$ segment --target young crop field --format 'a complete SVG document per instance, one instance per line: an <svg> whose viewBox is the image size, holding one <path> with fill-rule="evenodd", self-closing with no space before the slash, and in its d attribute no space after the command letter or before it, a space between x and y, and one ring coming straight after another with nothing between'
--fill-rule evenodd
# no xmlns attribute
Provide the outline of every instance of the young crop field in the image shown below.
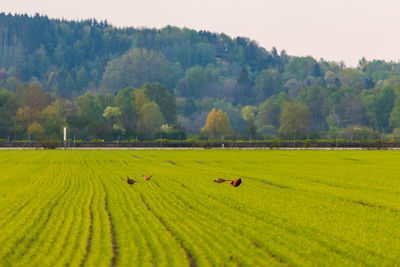
<svg viewBox="0 0 400 267"><path fill-rule="evenodd" d="M25 151L0 151L0 266L239 266L400 266L400 153L392 151L351 151L189 150L85 150ZM215 178L234 179L242 177L242 184L238 187L213 182ZM132 185L127 184L127 176L137 181ZM151 180L144 181L143 174L152 175Z"/></svg>

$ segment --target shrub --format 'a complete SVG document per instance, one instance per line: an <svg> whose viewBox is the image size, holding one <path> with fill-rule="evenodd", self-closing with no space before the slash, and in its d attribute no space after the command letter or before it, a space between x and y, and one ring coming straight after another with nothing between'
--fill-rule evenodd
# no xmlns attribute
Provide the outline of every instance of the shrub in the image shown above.
<svg viewBox="0 0 400 267"><path fill-rule="evenodd" d="M186 139L186 135L185 131L181 130L171 129L172 130L164 131L158 131L155 136L160 137L164 138L162 139L175 140L182 140Z"/></svg>
<svg viewBox="0 0 400 267"><path fill-rule="evenodd" d="M48 138L46 138L44 139L38 143L39 146L44 148L45 149L55 149L61 146L61 144L60 140L56 139Z"/></svg>
<svg viewBox="0 0 400 267"><path fill-rule="evenodd" d="M374 140L379 138L379 133L376 131L370 128L363 126L350 126L348 127L340 130L339 135L339 137L344 138L348 140L352 139L353 140L360 140L358 141L365 140Z"/></svg>

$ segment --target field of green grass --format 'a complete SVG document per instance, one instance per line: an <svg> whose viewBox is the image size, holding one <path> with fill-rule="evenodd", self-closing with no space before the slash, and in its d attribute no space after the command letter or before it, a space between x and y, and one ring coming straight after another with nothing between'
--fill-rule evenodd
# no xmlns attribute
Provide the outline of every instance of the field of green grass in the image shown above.
<svg viewBox="0 0 400 267"><path fill-rule="evenodd" d="M195 150L177 151L155 150L122 150L60 151L0 151L0 266L256 266L389 266L400 265L400 152L380 151L249 151ZM212 181L217 178L229 179L242 177L243 183L236 189L229 184L217 184ZM126 176L139 181L133 185L127 185ZM143 181L141 174L154 175L149 181Z"/></svg>

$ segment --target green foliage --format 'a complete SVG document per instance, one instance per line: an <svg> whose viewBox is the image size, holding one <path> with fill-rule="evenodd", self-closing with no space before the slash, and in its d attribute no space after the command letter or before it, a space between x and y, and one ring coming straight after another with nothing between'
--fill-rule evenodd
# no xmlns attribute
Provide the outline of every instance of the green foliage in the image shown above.
<svg viewBox="0 0 400 267"><path fill-rule="evenodd" d="M310 114L308 106L304 105L305 104L297 103L286 102L282 104L282 111L281 115L280 120L281 125L279 129L279 133L284 136L289 138L297 136L303 136L307 133L308 123L309 118Z"/></svg>
<svg viewBox="0 0 400 267"><path fill-rule="evenodd" d="M312 76L317 77L321 76L321 71L319 66L315 59L311 57L305 57L303 58L299 57L295 57L290 60L289 64L286 65L286 74L289 79L294 78L299 81L299 80L303 80L309 76Z"/></svg>
<svg viewBox="0 0 400 267"><path fill-rule="evenodd" d="M112 120L114 119L115 120L120 118L122 114L120 108L118 107L112 107L108 106L104 111L103 116L104 118Z"/></svg>
<svg viewBox="0 0 400 267"><path fill-rule="evenodd" d="M33 137L34 140L41 140L41 139L44 135L45 132L43 127L37 122L35 121L28 127L27 132L28 135Z"/></svg>
<svg viewBox="0 0 400 267"><path fill-rule="evenodd" d="M228 137L231 133L231 127L229 123L229 118L227 114L220 109L217 112L214 107L209 114L208 114L206 122L204 126L201 130L203 134L207 136L210 139L215 139L220 138L223 136Z"/></svg>
<svg viewBox="0 0 400 267"><path fill-rule="evenodd" d="M58 110L54 107L52 106L48 106L48 107L41 111L39 115L39 120L44 130L46 135L54 137L61 137L63 132L63 128L66 126L66 122L64 118L60 115Z"/></svg>
<svg viewBox="0 0 400 267"><path fill-rule="evenodd" d="M175 98L169 91L167 87L159 83L145 83L143 86L144 94L148 97L150 101L154 101L160 108L166 122L170 124L175 124L177 117L177 111Z"/></svg>
<svg viewBox="0 0 400 267"><path fill-rule="evenodd" d="M126 88L118 91L118 92L114 99L114 103L117 107L118 106L122 113L121 120L123 126L127 131L128 134L131 134L135 132L134 127L135 129L137 118L137 114L135 106L135 100L133 92L130 88Z"/></svg>
<svg viewBox="0 0 400 267"><path fill-rule="evenodd" d="M125 134L126 132L126 130L124 129L121 121L122 113L119 107L111 107L109 106L104 110L103 117L110 121L112 125L112 129L115 134Z"/></svg>
<svg viewBox="0 0 400 267"><path fill-rule="evenodd" d="M272 125L264 125L260 128L257 128L257 135L261 137L262 138L269 139L274 137L277 136L278 132L278 128L277 130L276 127Z"/></svg>
<svg viewBox="0 0 400 267"><path fill-rule="evenodd" d="M273 69L271 70L262 70L258 76L256 78L254 82L254 90L258 100L266 99L267 98L272 95L276 94L280 92L283 86L283 80L279 71Z"/></svg>
<svg viewBox="0 0 400 267"><path fill-rule="evenodd" d="M279 128L279 120L281 113L281 104L289 100L288 94L282 93L281 94L269 97L267 100L260 104L258 108L258 112L256 118L256 124L258 128L262 128L266 125L270 125L276 127L274 128Z"/></svg>
<svg viewBox="0 0 400 267"><path fill-rule="evenodd" d="M142 107L152 101L157 104L162 114L163 121L194 135L199 134L209 111L213 108L225 110L233 130L230 134L238 139L255 132L277 138L276 129L281 129L282 135L286 126L281 124L282 102L302 103L308 106L309 114L306 127L301 134L334 138L343 130L354 126L367 127L382 133L390 133L400 125L399 104L396 98L400 91L400 63L378 60L368 61L363 57L356 68L346 67L343 62L318 61L311 57L300 57L290 56L273 48L269 51L259 46L256 42L244 37L231 38L227 35L170 26L160 29L116 28L104 21L89 20L81 21L52 20L45 16L15 15L0 13L0 99L0 136L15 139L27 138L29 126L36 121L46 128L40 121L40 113L49 106L54 106L73 134L84 140L100 137L111 141L116 135L125 134L125 138L135 138L144 134L142 130L143 118ZM246 122L241 113L244 106L256 106L255 118ZM121 114L118 119L102 117L108 106L120 108ZM152 136L142 136L148 140Z"/></svg>
<svg viewBox="0 0 400 267"><path fill-rule="evenodd" d="M11 92L3 88L4 89L0 89L0 108L6 104L10 98L11 98L12 94Z"/></svg>
<svg viewBox="0 0 400 267"><path fill-rule="evenodd" d="M50 95L44 92L43 88L39 84L35 83L31 83L26 86L17 87L15 95L18 100L18 106L28 107L32 113L32 117L36 116L38 112L50 105L51 101Z"/></svg>
<svg viewBox="0 0 400 267"><path fill-rule="evenodd" d="M339 131L338 136L342 138L344 138L348 140L356 140L360 141L365 140L375 140L379 138L379 133L370 128L363 126L350 126L348 127L343 129Z"/></svg>
<svg viewBox="0 0 400 267"><path fill-rule="evenodd" d="M120 58L115 59L109 62L103 76L103 84L110 93L128 87L136 88L141 86L147 82L159 82L171 86L174 84L174 75L170 64L163 54L143 48L134 48L125 54Z"/></svg>
<svg viewBox="0 0 400 267"><path fill-rule="evenodd" d="M366 113L370 120L370 125L375 129L379 131L387 131L389 127L391 113L392 113L395 101L395 94L393 88L389 86L384 87L379 89L376 94L366 94L364 97L364 101L366 109ZM392 120L394 123L395 117L395 113Z"/></svg>
<svg viewBox="0 0 400 267"><path fill-rule="evenodd" d="M183 130L173 129L165 131L165 129L161 128L161 130L156 133L155 136L162 137L163 139L170 140L185 140L186 138L186 134Z"/></svg>
<svg viewBox="0 0 400 267"><path fill-rule="evenodd" d="M61 143L59 139L55 139L51 137L47 137L43 139L37 144L38 147L42 147L44 149L55 149L61 146Z"/></svg>
<svg viewBox="0 0 400 267"><path fill-rule="evenodd" d="M187 69L184 78L180 80L177 85L178 89L183 96L196 97L201 95L202 91L206 90L206 87L218 81L218 76L213 66L210 65L205 68L199 66L195 66Z"/></svg>
<svg viewBox="0 0 400 267"><path fill-rule="evenodd" d="M254 138L256 138L257 131L257 127L255 121L255 116L257 111L257 107L256 106L252 106L248 105L244 107L243 106L241 113L243 118L248 124L246 128L246 134L253 137Z"/></svg>
<svg viewBox="0 0 400 267"><path fill-rule="evenodd" d="M400 97L397 93L393 106L393 109L390 115L389 122L390 126L394 128L400 128Z"/></svg>
<svg viewBox="0 0 400 267"><path fill-rule="evenodd" d="M158 105L154 102L151 102L144 104L140 111L140 117L138 123L138 130L141 135L145 138L152 138L162 125L165 122L161 111Z"/></svg>
<svg viewBox="0 0 400 267"><path fill-rule="evenodd" d="M255 106L248 105L244 107L243 107L241 111L242 116L245 121L249 122L254 121L257 110L257 107Z"/></svg>

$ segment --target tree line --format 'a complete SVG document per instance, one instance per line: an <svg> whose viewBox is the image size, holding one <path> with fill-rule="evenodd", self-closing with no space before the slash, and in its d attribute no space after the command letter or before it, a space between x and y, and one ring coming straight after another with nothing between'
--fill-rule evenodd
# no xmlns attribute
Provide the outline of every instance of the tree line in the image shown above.
<svg viewBox="0 0 400 267"><path fill-rule="evenodd" d="M377 139L381 133L400 136L400 63L376 60L368 61L363 58L355 68L346 67L343 62L330 62L323 59L317 60L311 57L295 57L287 55L285 51L267 50L259 46L256 42L243 37L232 38L226 35L169 26L159 29L116 28L105 21L90 20L74 21L51 19L45 16L15 15L0 13L0 139L8 137L22 139L29 137L61 136L60 127L67 125L74 136L87 140L93 139L138 138L142 139L195 137L200 138L269 138L316 138Z"/></svg>

